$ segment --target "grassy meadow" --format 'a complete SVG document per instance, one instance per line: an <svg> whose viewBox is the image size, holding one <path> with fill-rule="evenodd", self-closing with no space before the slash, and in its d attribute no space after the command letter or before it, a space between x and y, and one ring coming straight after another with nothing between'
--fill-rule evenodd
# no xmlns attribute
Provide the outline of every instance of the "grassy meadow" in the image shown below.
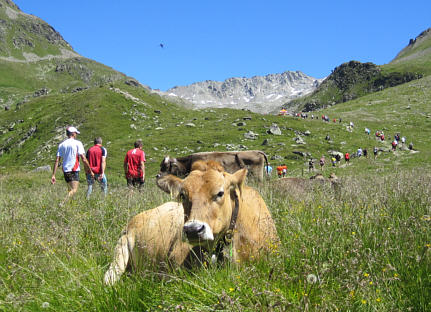
<svg viewBox="0 0 431 312"><path fill-rule="evenodd" d="M320 183L303 188L283 188L275 176L258 187L275 219L281 243L267 258L251 263L206 266L189 271L178 269L160 272L149 266L134 274L125 276L113 287L103 286L102 278L112 259L114 247L122 229L131 216L170 199L152 183L147 183L143 192L129 193L122 180L111 181L108 196L104 201L98 188L89 201L85 199L86 183L81 183L79 193L63 207L59 204L66 193L66 183L60 179L56 185L49 185L49 173L17 173L1 175L0 180L0 311L282 311L429 311L431 307L431 215L431 182L428 171L400 169L390 174L380 175L359 174L343 178L339 189Z"/></svg>
<svg viewBox="0 0 431 312"><path fill-rule="evenodd" d="M252 311L338 311L430 311L431 283L431 205L430 194L431 150L429 146L431 111L428 101L431 97L431 76L316 112L319 120L256 114L247 111L226 109L188 110L167 102L143 89L118 83L86 90L76 94L55 94L30 100L18 109L1 112L1 145L7 149L0 158L0 309L4 311ZM275 176L258 187L273 215L282 244L266 258L254 263L208 266L190 271L179 269L161 273L150 265L137 274L125 276L113 287L104 287L102 278L112 259L114 247L127 220L141 211L155 207L170 199L155 186L154 176L164 155L178 156L203 151L225 150L230 149L259 149L279 159L269 161L274 166L286 162L289 175L307 178L314 173L308 173L307 160L291 152L298 151L310 153L313 158L327 157L324 176L334 173L342 180L341 188L335 190L325 183L304 188L285 188ZM66 186L60 174L56 185L50 185L50 172L32 172L36 166L53 163L57 146L64 138L64 126L71 123L77 125L82 133L79 137L88 149L94 136L101 135L108 150L107 173L111 192L104 201L97 188L91 201L85 200L86 183L82 176L80 190L74 199L62 207L60 203L66 194ZM143 138L147 159L147 182L144 192L129 194L122 176L122 162L126 151L137 137ZM358 147L367 148L371 158L353 158L349 167L343 162L335 167L329 166L329 150L354 153ZM397 132L414 143L415 151L401 150L390 152L390 139ZM114 91L112 86L141 99L137 103ZM377 130L383 130L388 138L385 142L377 141L372 134ZM331 118L342 118L342 123L325 123L320 120L321 113ZM280 127L282 134L278 136L266 133L273 122ZM259 135L257 140L246 140L243 134L250 130ZM375 161L371 155L373 145L383 149ZM28 129L37 126L37 132L25 140ZM300 135L307 144L296 144L293 139ZM356 125L351 132L346 129L351 120ZM363 131L366 126L373 132L369 138ZM329 133L331 141L324 139ZM261 145L266 138L269 144Z"/></svg>

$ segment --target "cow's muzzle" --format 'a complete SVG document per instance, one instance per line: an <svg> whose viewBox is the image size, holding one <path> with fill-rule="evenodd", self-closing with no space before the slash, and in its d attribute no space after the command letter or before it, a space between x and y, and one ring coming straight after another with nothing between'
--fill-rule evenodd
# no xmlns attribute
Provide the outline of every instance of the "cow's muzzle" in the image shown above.
<svg viewBox="0 0 431 312"><path fill-rule="evenodd" d="M185 223L183 229L185 235L189 242L193 243L195 242L212 241L214 240L214 236L212 231L209 225L205 222L200 221L196 220L192 220Z"/></svg>

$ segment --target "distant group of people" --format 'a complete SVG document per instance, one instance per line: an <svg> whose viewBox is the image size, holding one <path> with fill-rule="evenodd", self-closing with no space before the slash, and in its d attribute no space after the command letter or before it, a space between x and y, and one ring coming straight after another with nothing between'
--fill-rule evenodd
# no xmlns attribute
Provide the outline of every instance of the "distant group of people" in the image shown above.
<svg viewBox="0 0 431 312"><path fill-rule="evenodd" d="M68 186L68 193L66 200L71 197L77 192L79 185L80 159L84 165L88 187L87 192L88 200L92 194L94 182L98 182L105 196L108 194L108 181L106 175L106 167L107 149L102 146L102 138L98 137L94 139L94 145L85 152L82 142L76 139L80 133L76 127L71 126L66 128L66 133L67 139L60 144L58 148L52 174L51 181L52 185L56 183L56 172L61 160L62 162L62 169L64 178ZM132 189L134 187L141 189L145 182L145 154L143 150L143 144L142 140L137 140L134 144L134 148L127 152L124 161L124 172L128 187Z"/></svg>
<svg viewBox="0 0 431 312"><path fill-rule="evenodd" d="M303 119L306 119L310 116L306 113L302 112L300 113L296 113L292 116L297 117L299 117ZM330 122L330 118L326 115L321 114L321 120L325 122ZM334 118L332 120L335 124L338 120L339 123L343 122L341 118ZM319 116L317 115L311 114L310 117L312 119L319 119ZM281 114L281 113L278 115L287 115L285 114Z"/></svg>

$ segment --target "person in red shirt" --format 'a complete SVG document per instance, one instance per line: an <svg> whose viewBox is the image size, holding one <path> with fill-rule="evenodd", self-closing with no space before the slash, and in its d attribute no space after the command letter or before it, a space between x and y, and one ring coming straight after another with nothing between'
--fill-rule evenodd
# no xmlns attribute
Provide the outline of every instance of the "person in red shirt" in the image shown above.
<svg viewBox="0 0 431 312"><path fill-rule="evenodd" d="M350 156L348 152L346 152L345 155L345 160L346 164L348 164L350 160Z"/></svg>
<svg viewBox="0 0 431 312"><path fill-rule="evenodd" d="M144 185L145 181L145 154L142 148L143 144L142 140L138 139L134 144L135 148L128 151L125 157L124 162L124 169L128 187L130 188L134 187L138 187L140 189Z"/></svg>
<svg viewBox="0 0 431 312"><path fill-rule="evenodd" d="M95 176L92 176L88 171L86 176L87 178L88 189L87 192L87 199L89 199L92 192L94 181L98 181L105 196L107 195L107 179L105 174L106 164L107 150L102 145L102 137L98 137L94 139L94 144L91 148L87 150L86 156L89 163L91 169Z"/></svg>

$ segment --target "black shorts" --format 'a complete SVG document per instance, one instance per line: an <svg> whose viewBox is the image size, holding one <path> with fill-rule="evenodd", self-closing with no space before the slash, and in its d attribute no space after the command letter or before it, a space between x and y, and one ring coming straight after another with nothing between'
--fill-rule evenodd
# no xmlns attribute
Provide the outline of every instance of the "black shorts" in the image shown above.
<svg viewBox="0 0 431 312"><path fill-rule="evenodd" d="M135 187L142 188L140 187L144 186L145 180L141 177L136 178L130 177L128 177L127 180L127 186L130 187Z"/></svg>
<svg viewBox="0 0 431 312"><path fill-rule="evenodd" d="M70 172L64 172L64 178L67 183L74 181L79 181L79 171L72 171Z"/></svg>

